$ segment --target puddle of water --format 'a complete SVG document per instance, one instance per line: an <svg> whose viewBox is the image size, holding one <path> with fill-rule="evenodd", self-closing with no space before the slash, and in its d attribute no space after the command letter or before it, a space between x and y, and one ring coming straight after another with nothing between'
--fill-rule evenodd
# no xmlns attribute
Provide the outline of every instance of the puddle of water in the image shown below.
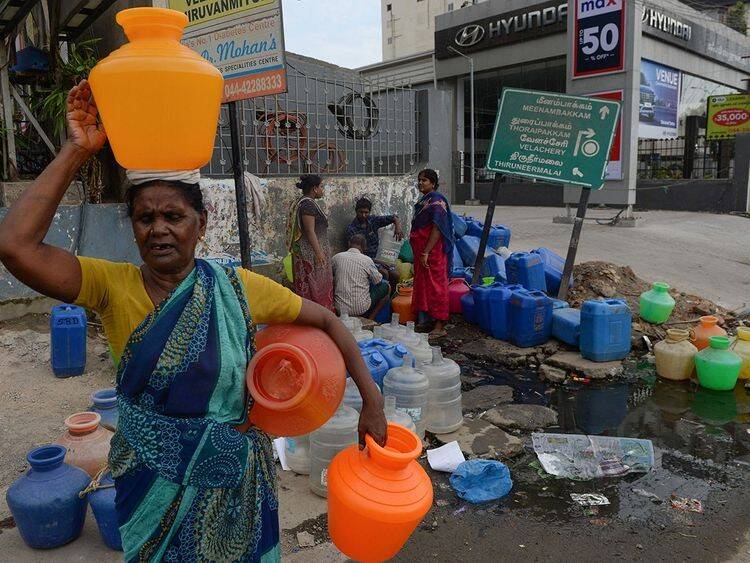
<svg viewBox="0 0 750 563"><path fill-rule="evenodd" d="M517 373L495 370L485 365L477 365L475 370L491 376L479 384L507 385L514 388L514 402L545 405L557 411L559 427L547 429L552 432L634 437L652 440L657 457L656 467L649 473L579 482L551 477L539 468L536 456L528 446L524 455L508 463L515 485L511 494L493 509L497 514L512 509L526 509L533 515L552 520L603 517L641 520L664 525L700 516L686 513L670 508L669 498L672 493L710 503L711 495L742 485L750 469L750 394L741 381L734 391L719 392L704 389L691 382L674 382L657 379L649 365L630 366L624 381L605 383L547 385L533 372ZM609 497L610 505L591 509L577 506L569 497L573 493L597 492ZM648 490L662 500L657 502L632 489Z"/></svg>

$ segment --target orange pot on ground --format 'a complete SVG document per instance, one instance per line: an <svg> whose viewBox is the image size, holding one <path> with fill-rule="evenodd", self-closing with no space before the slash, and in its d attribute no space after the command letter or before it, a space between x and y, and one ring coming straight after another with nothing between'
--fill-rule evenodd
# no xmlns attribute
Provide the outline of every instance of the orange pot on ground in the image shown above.
<svg viewBox="0 0 750 563"><path fill-rule="evenodd" d="M255 402L251 409L249 419L251 424L270 434L290 437L308 434L321 426L331 417L342 400L345 387L346 370L343 358L338 348L330 337L320 329L293 325L275 325L258 332L255 339L257 350L247 369L247 386Z"/></svg>
<svg viewBox="0 0 750 563"><path fill-rule="evenodd" d="M65 462L81 469L93 477L103 468L107 466L110 444L113 433L100 426L101 417L98 413L90 412L80 412L69 416L64 422L67 432L60 438L59 443L67 449Z"/></svg>
<svg viewBox="0 0 750 563"><path fill-rule="evenodd" d="M401 324L405 324L410 321L416 321L416 314L412 310L412 301L413 287L399 286L397 290L397 295L391 302L392 311L399 314L399 321Z"/></svg>
<svg viewBox="0 0 750 563"><path fill-rule="evenodd" d="M699 351L709 346L709 339L713 336L726 336L727 334L725 330L718 326L718 319L714 316L704 316L700 318L699 324L693 331L691 341Z"/></svg>
<svg viewBox="0 0 750 563"><path fill-rule="evenodd" d="M388 438L385 448L379 447L370 436L366 436L366 448L360 451L356 444L339 453L330 464L328 471L328 531L336 547L351 559L366 562L385 561L395 556L430 509L433 499L432 483L423 468L415 461L422 451L422 442L414 433L397 424L388 423Z"/></svg>

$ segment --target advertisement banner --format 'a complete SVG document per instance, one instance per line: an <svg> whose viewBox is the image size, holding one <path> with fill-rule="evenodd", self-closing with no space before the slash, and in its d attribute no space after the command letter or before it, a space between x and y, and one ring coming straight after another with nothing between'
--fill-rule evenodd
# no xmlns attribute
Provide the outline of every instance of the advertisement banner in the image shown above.
<svg viewBox="0 0 750 563"><path fill-rule="evenodd" d="M639 128L638 133L639 138L654 139L675 138L678 134L678 109L681 85L681 71L646 59L642 59L640 70Z"/></svg>
<svg viewBox="0 0 750 563"><path fill-rule="evenodd" d="M734 138L737 133L750 133L750 94L733 94L729 95L708 96L708 103L706 136L708 140L728 139Z"/></svg>
<svg viewBox="0 0 750 563"><path fill-rule="evenodd" d="M624 45L625 31L624 0L575 0L575 31L573 35L573 78L614 73L624 71Z"/></svg>
<svg viewBox="0 0 750 563"><path fill-rule="evenodd" d="M621 135L622 117L620 116L617 122L607 165L605 180L622 180L622 163L621 156L622 144ZM588 95L589 97L608 100L613 100L621 103L623 100L623 90L615 90L613 91L599 92Z"/></svg>
<svg viewBox="0 0 750 563"><path fill-rule="evenodd" d="M174 10L180 11L187 14L189 21L186 29L190 30L208 23L228 20L239 17L246 17L250 11L258 11L271 5L278 4L278 0L233 0L229 2L225 0L169 0L169 7Z"/></svg>
<svg viewBox="0 0 750 563"><path fill-rule="evenodd" d="M198 5L193 0L170 0L170 7L185 12L191 21L183 37L183 43L217 67L224 77L224 91L223 102L228 102L281 93L287 90L282 17L280 0L237 1L231 4L232 8L224 11L208 9L213 3L222 6L221 2L208 2Z"/></svg>

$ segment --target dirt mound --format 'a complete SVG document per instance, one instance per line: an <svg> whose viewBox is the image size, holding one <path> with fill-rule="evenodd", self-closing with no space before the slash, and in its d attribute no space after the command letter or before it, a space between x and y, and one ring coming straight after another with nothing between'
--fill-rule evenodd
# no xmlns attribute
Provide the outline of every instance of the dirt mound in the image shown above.
<svg viewBox="0 0 750 563"><path fill-rule="evenodd" d="M627 300L633 312L633 329L635 337L644 334L653 339L663 339L667 328L690 328L696 325L700 316L707 315L716 315L720 320L720 324L727 329L734 329L740 323L729 311L704 298L682 292L676 288L671 288L670 293L677 303L668 322L662 325L653 325L639 318L639 297L641 293L648 290L651 284L638 277L630 267L599 261L580 263L574 269L574 286L569 292L567 300L572 307L580 307L583 302L590 299L619 297Z"/></svg>

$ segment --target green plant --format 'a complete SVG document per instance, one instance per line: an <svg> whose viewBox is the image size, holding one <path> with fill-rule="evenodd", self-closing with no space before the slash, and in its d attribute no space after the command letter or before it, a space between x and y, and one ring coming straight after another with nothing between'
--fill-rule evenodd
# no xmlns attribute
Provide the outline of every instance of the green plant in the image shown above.
<svg viewBox="0 0 750 563"><path fill-rule="evenodd" d="M98 61L96 45L100 39L95 38L70 45L67 61L62 59L58 54L56 65L57 78L55 86L42 98L39 109L41 116L52 124L55 137L59 138L66 128L66 101L69 90L82 79L87 77Z"/></svg>
<svg viewBox="0 0 750 563"><path fill-rule="evenodd" d="M726 25L744 35L747 35L747 31L746 8L745 3L741 0L739 0L736 4L728 9L726 15Z"/></svg>

